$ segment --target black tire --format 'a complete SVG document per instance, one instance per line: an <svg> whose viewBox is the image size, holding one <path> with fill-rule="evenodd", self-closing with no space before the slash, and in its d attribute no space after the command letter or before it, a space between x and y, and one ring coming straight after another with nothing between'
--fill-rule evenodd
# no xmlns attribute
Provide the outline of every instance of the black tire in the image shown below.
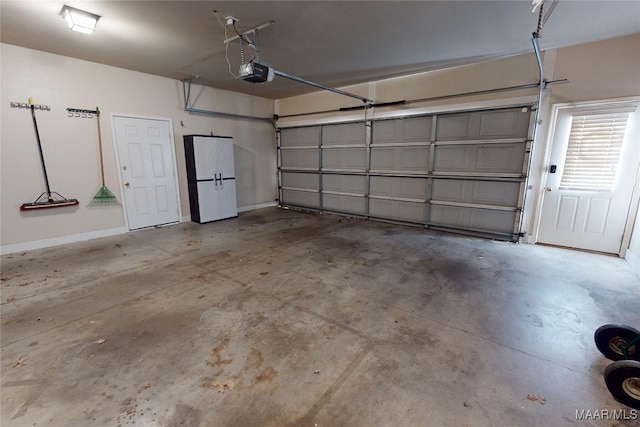
<svg viewBox="0 0 640 427"><path fill-rule="evenodd" d="M617 401L634 409L640 409L640 362L633 360L621 360L611 364L605 369L604 374L605 382L612 395Z"/></svg>
<svg viewBox="0 0 640 427"><path fill-rule="evenodd" d="M640 335L640 331L630 327L622 325L609 324L604 325L597 329L594 335L595 344L601 353L606 357L615 361L625 359L624 354L620 346L624 346ZM632 360L640 360L640 344L635 344L628 349L628 357Z"/></svg>

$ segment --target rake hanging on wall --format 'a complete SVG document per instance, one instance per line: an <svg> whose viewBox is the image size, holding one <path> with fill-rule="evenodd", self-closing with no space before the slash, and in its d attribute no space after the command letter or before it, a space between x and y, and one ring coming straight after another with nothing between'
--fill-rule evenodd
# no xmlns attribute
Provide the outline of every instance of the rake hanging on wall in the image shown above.
<svg viewBox="0 0 640 427"><path fill-rule="evenodd" d="M97 124L100 161L101 179L102 185L91 201L87 206L90 208L103 208L119 206L121 205L116 197L108 188L105 184L104 167L101 136L100 119L100 112L97 106L95 111Z"/></svg>

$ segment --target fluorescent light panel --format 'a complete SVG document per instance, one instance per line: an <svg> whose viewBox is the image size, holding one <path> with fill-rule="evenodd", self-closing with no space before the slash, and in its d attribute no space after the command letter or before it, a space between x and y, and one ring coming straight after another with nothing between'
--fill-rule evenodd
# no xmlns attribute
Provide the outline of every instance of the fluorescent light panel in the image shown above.
<svg viewBox="0 0 640 427"><path fill-rule="evenodd" d="M97 22L100 16L94 14L70 7L65 5L61 10L60 14L65 20L70 29L76 31L86 34L91 34L94 30Z"/></svg>

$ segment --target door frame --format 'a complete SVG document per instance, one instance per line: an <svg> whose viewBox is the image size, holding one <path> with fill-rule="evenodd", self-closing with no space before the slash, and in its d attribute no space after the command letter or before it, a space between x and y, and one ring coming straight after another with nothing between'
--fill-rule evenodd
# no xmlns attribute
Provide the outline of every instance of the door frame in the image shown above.
<svg viewBox="0 0 640 427"><path fill-rule="evenodd" d="M112 139L113 147L115 152L120 191L123 195L122 199L123 213L126 228L128 232L132 231L129 224L128 218L126 201L124 195L122 171L122 165L118 149L116 136L115 117L119 117L131 119L139 119L163 121L167 123L170 130L169 135L171 150L172 162L174 170L174 181L176 188L178 223L183 222L180 189L178 175L177 161L173 122L171 118L138 115L112 112L110 115L110 124L112 135ZM172 225L173 224L163 224L159 226Z"/></svg>
<svg viewBox="0 0 640 427"><path fill-rule="evenodd" d="M598 107L603 107L618 103L640 102L640 97L636 96L631 97L616 98L592 101L585 101L569 103L557 103L552 105L546 137L540 142L544 142L542 149L544 154L539 169L541 171L538 183L538 190L534 202L536 207L534 216L532 233L534 237L533 243L538 243L538 234L542 217L542 207L546 184L549 173L549 168L551 161L551 156L559 112L564 109L571 108ZM640 163L636 167L636 181L631 198L630 207L627 213L626 221L620 250L617 255L621 258L624 258L629 245L640 203L640 187L637 183L640 176Z"/></svg>

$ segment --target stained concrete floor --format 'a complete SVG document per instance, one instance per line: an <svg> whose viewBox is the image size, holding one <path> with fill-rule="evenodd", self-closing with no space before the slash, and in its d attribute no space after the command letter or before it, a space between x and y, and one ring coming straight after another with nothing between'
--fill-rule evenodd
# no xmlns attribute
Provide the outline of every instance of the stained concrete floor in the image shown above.
<svg viewBox="0 0 640 427"><path fill-rule="evenodd" d="M640 282L622 259L554 248L497 242L412 228L269 208L242 214L239 218L203 225L188 223L2 257L1 308L1 426L561 426L640 425L639 420L576 420L576 410L628 409L611 399L601 374L609 362L597 352L592 339L595 328L608 322L640 326Z"/></svg>

